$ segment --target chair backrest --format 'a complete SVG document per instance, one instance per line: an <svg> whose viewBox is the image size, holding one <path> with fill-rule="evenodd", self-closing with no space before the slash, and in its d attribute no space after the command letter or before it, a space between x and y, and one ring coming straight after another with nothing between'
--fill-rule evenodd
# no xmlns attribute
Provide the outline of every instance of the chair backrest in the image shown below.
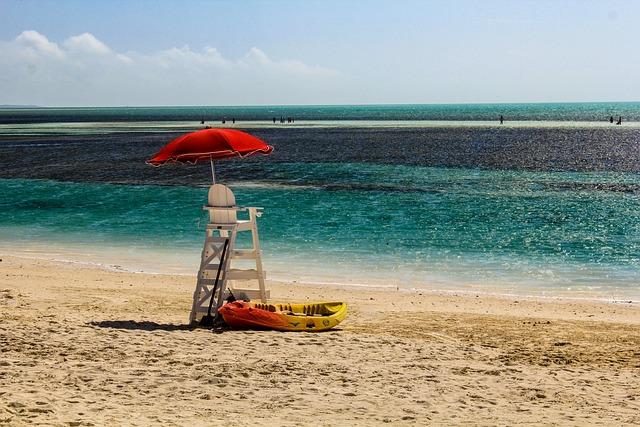
<svg viewBox="0 0 640 427"><path fill-rule="evenodd" d="M210 187L208 194L208 205L214 207L226 208L235 207L236 205L235 197L232 191L227 187L221 184L215 184ZM237 222L237 214L235 210L225 209L209 209L210 223L225 224L233 224Z"/></svg>

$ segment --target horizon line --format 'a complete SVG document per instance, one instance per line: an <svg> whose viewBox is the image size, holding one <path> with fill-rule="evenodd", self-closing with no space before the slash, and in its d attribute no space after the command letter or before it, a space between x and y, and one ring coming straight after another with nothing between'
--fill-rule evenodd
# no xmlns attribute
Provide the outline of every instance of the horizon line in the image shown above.
<svg viewBox="0 0 640 427"><path fill-rule="evenodd" d="M639 100L634 101L546 101L524 102L453 102L445 103L441 102L433 103L347 103L325 104L244 104L192 105L183 104L131 105L50 105L24 104L0 104L0 109L43 109L47 108L54 109L95 108L164 108L168 107L187 108L234 108L277 107L342 107L365 106L441 106L464 105L542 105L553 104L557 105L568 104L640 104Z"/></svg>

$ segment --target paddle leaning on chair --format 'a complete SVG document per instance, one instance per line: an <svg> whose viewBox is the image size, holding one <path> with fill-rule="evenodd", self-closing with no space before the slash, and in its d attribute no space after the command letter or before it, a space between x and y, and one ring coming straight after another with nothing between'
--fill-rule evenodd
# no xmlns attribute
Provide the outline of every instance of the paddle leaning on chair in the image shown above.
<svg viewBox="0 0 640 427"><path fill-rule="evenodd" d="M213 326L215 322L215 318L213 317L211 313L215 295L218 288L221 270L223 265L226 258L229 239L226 239L224 243L222 254L220 257L220 262L218 266L215 282L212 290L209 304L207 314L201 318L200 322L200 326Z"/></svg>
<svg viewBox="0 0 640 427"><path fill-rule="evenodd" d="M218 315L218 311L226 297L227 288L231 282L253 280L258 281L258 289L239 289L232 286L236 294L241 292L253 298L259 298L262 302L266 302L269 296L265 286L265 273L262 266L262 255L259 242L257 219L261 214L261 208L236 206L235 197L229 188L220 184L215 184L210 187L208 197L208 204L202 208L209 212L209 222L206 227L205 238L189 322L197 322L199 317L206 313L205 317L212 316L215 321ZM236 248L236 242L237 232L250 231L252 244L250 248ZM254 260L256 269L247 269L231 268L232 260ZM238 219L238 212L248 212L248 219Z"/></svg>

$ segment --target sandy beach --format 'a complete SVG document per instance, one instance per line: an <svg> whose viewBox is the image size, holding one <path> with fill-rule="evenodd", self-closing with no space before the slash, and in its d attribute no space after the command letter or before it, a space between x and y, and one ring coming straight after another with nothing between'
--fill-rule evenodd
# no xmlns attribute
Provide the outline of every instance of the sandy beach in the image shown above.
<svg viewBox="0 0 640 427"><path fill-rule="evenodd" d="M379 424L490 425L616 425L640 423L640 306L626 301L608 302L519 298L333 288L286 283L268 283L275 300L344 300L350 304L350 313L339 329L320 334L261 331L228 331L217 333L185 325L195 278L110 271L92 266L3 256L0 268L0 423L11 425L35 424L48 425L375 425Z"/></svg>

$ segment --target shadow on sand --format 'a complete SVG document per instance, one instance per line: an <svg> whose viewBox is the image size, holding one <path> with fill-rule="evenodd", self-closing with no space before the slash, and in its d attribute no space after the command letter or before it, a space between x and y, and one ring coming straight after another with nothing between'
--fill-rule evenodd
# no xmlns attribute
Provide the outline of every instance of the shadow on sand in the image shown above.
<svg viewBox="0 0 640 427"><path fill-rule="evenodd" d="M160 324L155 322L147 321L119 320L107 320L105 321L97 321L87 322L88 325L104 328L134 330L157 331L155 330L172 331L188 331L197 329L198 325L184 324Z"/></svg>
<svg viewBox="0 0 640 427"><path fill-rule="evenodd" d="M208 329L215 333L219 333L235 331L258 332L270 331L286 333L286 331L276 331L266 328L253 328L249 329L235 328L230 328L226 325L210 326L201 326L198 324L161 324L149 321L117 320L107 321L96 321L88 322L87 325L104 328L131 330L137 330L154 331L158 330L169 331L192 331L198 329ZM338 332L343 330L340 328L335 328L325 331L313 331L312 334L320 334L328 332ZM297 331L294 333L309 333L305 331Z"/></svg>

